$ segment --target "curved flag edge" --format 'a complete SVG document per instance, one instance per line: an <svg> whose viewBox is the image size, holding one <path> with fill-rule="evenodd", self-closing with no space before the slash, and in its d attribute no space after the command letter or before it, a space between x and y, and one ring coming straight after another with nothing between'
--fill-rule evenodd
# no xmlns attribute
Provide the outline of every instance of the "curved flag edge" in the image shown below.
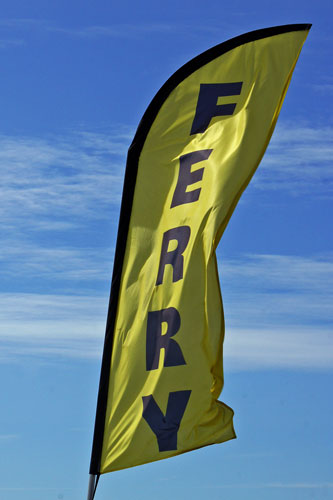
<svg viewBox="0 0 333 500"><path fill-rule="evenodd" d="M212 47L190 60L173 73L154 96L147 108L139 124L132 142L128 150L125 173L116 247L111 284L111 288L102 359L93 441L89 474L100 475L100 470L108 392L111 361L114 332L123 265L125 254L129 227L140 155L150 129L160 109L173 90L184 80L198 69L233 49L245 44L273 36L296 31L310 31L312 24L290 24L256 30L237 36Z"/></svg>

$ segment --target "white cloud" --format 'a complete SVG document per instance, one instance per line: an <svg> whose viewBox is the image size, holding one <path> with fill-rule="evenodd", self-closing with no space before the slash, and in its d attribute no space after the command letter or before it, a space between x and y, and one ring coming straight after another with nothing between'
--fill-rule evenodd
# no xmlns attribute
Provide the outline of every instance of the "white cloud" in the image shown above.
<svg viewBox="0 0 333 500"><path fill-rule="evenodd" d="M6 363L26 357L44 358L49 357L55 358L66 357L88 359L92 358L97 359L101 358L107 311L108 297L62 295L32 294L0 294L0 299L2 307L0 313L0 362Z"/></svg>
<svg viewBox="0 0 333 500"><path fill-rule="evenodd" d="M0 316L0 336L1 352L0 361L4 363L27 357L56 359L65 357L101 360L107 308L107 298L90 297L22 295L14 295L0 298L5 312ZM225 368L229 371L279 369L308 370L333 370L333 337L330 330L323 328L303 328L270 326L271 328L244 329L227 328L224 349Z"/></svg>
<svg viewBox="0 0 333 500"><path fill-rule="evenodd" d="M225 260L219 263L223 296L225 309L226 323L234 328L258 328L266 327L271 328L274 324L283 325L332 325L333 319L332 305L333 301L333 264L331 256L322 256L308 257L273 255L243 255L236 259Z"/></svg>
<svg viewBox="0 0 333 500"><path fill-rule="evenodd" d="M331 482L322 482L310 483L302 482L296 483L298 482L294 483L267 483L263 485L264 487L271 488L281 488L286 489L290 488L295 489L318 489L333 488L333 483Z"/></svg>
<svg viewBox="0 0 333 500"><path fill-rule="evenodd" d="M13 492L48 492L57 493L59 492L59 488L34 487L25 486L23 487L0 487L0 491ZM74 491L78 491L78 488L61 488L61 491L67 491L65 492ZM58 499L64 498L64 495L60 494L58 494Z"/></svg>
<svg viewBox="0 0 333 500"><path fill-rule="evenodd" d="M333 84L331 83L321 83L323 84L318 84L314 85L314 89L317 91L322 93L326 95L329 94L333 93Z"/></svg>
<svg viewBox="0 0 333 500"><path fill-rule="evenodd" d="M226 321L225 355L225 365L228 370L262 369L333 370L332 293L330 283L333 271L333 264L326 259L268 255L253 255L222 263L222 271L225 281L223 292ZM5 362L25 356L50 357L74 357L100 359L106 319L108 296L85 295L29 294L2 293L0 297L1 304L0 323L1 361Z"/></svg>
<svg viewBox="0 0 333 500"><path fill-rule="evenodd" d="M313 483L299 482L290 483L276 482L266 483L245 483L221 484L217 484L210 487L216 489L227 489L231 488L250 489L313 489L329 489L333 488L333 482L317 482Z"/></svg>
<svg viewBox="0 0 333 500"><path fill-rule="evenodd" d="M4 434L0 435L0 444L1 442L2 441L9 441L14 440L19 438L19 435L15 434Z"/></svg>
<svg viewBox="0 0 333 500"><path fill-rule="evenodd" d="M51 23L47 20L28 18L11 18L0 20L0 30L8 32L23 32L37 30L46 32L91 40L103 38L132 39L139 39L149 36L166 34L170 36L176 34L184 36L197 37L201 34L212 34L219 37L221 33L221 23L215 27L210 24L207 26L197 26L194 33L192 24L180 23L182 24L153 22L146 24L137 24L123 23L103 25L69 26L64 27ZM230 34L230 23L225 26L223 39L227 38L226 29Z"/></svg>
<svg viewBox="0 0 333 500"><path fill-rule="evenodd" d="M33 243L29 243L16 240L4 240L0 249L0 263L2 266L2 277L14 278L36 278L50 280L78 280L81 282L91 281L95 282L105 280L109 281L111 276L113 256L113 250L106 248L102 249L98 248L71 248L70 246L57 248L46 247Z"/></svg>
<svg viewBox="0 0 333 500"><path fill-rule="evenodd" d="M120 202L127 148L130 141L129 133L112 133L108 134L81 132L83 133L70 133L65 137L51 137L46 139L0 136L0 173L2 181L2 201L0 209L1 224L6 228L15 227L19 224L35 229L40 229L47 225L54 229L69 227L87 218L104 218L110 215L109 209L113 205L118 208Z"/></svg>
<svg viewBox="0 0 333 500"><path fill-rule="evenodd" d="M75 288L73 282L96 287L103 280L110 281L113 253L105 244L101 252L101 247L75 246L72 239L57 241L56 231L68 231L110 216L111 210L119 207L126 153L132 134L123 128L109 133L73 132L61 137L49 137L45 139L0 136L0 173L3 185L0 212L2 239L0 262L2 266L2 278L13 284L37 277L49 286L51 280L58 283L56 290L61 293ZM330 255L307 257L275 255L243 255L221 263L222 289L227 327L226 354L239 368L251 366L260 368L273 367L291 367L319 369L321 355L324 368L332 368L330 335L328 329L332 324L332 293L333 263ZM107 297L85 296L55 294L51 295L25 294L1 294L1 318L0 340L3 344L2 361L12 356L58 354L84 357L99 356L105 323ZM259 187L266 183L268 188L290 189L289 183L276 181L289 177L306 189L322 186L322 193L328 193L329 182L324 182L324 172L330 180L330 129L315 130L307 128L292 129L281 127L265 166L260 175ZM234 347L234 338L241 347L236 353ZM295 159L291 162L290 151L293 147ZM41 241L37 236L43 233L47 236ZM297 344L303 347L297 351Z"/></svg>
<svg viewBox="0 0 333 500"><path fill-rule="evenodd" d="M16 47L21 46L25 44L24 40L20 39L2 39L4 38L0 39L0 49L4 49L12 47Z"/></svg>
<svg viewBox="0 0 333 500"><path fill-rule="evenodd" d="M84 38L97 38L101 37L122 38L136 38L153 34L170 33L174 33L176 28L175 25L152 23L147 25L125 24L119 24L103 26L99 25L95 25L76 28L66 28L51 26L47 27L49 31L51 31L73 36Z"/></svg>
<svg viewBox="0 0 333 500"><path fill-rule="evenodd" d="M29 27L42 26L45 24L43 20L31 18L2 18L0 21L0 28L7 28L11 29L16 28L25 28Z"/></svg>
<svg viewBox="0 0 333 500"><path fill-rule="evenodd" d="M78 226L87 220L109 218L111 207L118 209L120 203L127 149L133 134L127 130L119 128L108 133L86 132L69 133L64 136L56 136L45 138L0 136L0 172L2 183L0 217L3 230L16 229L21 226L26 230L66 230ZM297 197L311 192L312 197L330 196L332 189L332 178L331 159L333 155L332 128L313 129L308 127L292 127L283 125L278 126L263 162L251 183L252 190L283 190Z"/></svg>
<svg viewBox="0 0 333 500"><path fill-rule="evenodd" d="M331 329L321 327L303 328L288 327L262 328L259 324L257 329L253 330L241 329L227 329L224 347L225 365L229 371L268 369L317 370L333 370L333 337Z"/></svg>
<svg viewBox="0 0 333 500"><path fill-rule="evenodd" d="M330 284L333 280L333 265L332 256L328 255L312 257L283 255L265 254L240 255L237 259L229 259L220 262L222 276L227 280L237 277L245 284L249 279L253 280L253 284L258 287L280 289L284 288L293 289L310 290L318 289L326 293L332 293Z"/></svg>
<svg viewBox="0 0 333 500"><path fill-rule="evenodd" d="M43 330L51 332L51 336L62 337L66 338L76 336L80 337L89 336L91 326L82 328L74 325L83 323L87 325L90 321L96 326L96 321L101 321L104 325L107 311L107 297L103 297L86 295L69 295L17 293L1 293L0 330L2 338L21 338L35 336L40 337L43 333L35 327L42 321L45 324ZM9 329L9 326L12 322L25 323L18 328ZM63 321L67 326L67 330L58 327Z"/></svg>
<svg viewBox="0 0 333 500"><path fill-rule="evenodd" d="M223 261L219 266L222 279L222 292L224 303L226 325L225 354L228 370L268 368L313 369L333 369L333 312L332 308L333 298L333 263L329 256L304 257L275 255L244 255L236 259Z"/></svg>
<svg viewBox="0 0 333 500"><path fill-rule="evenodd" d="M331 166L333 154L333 130L330 126L318 128L307 126L296 126L292 124L278 124L266 153L257 172L251 182L252 187L267 190L283 190L294 196L300 196L310 192L312 197L319 197L331 195L333 188L333 175Z"/></svg>

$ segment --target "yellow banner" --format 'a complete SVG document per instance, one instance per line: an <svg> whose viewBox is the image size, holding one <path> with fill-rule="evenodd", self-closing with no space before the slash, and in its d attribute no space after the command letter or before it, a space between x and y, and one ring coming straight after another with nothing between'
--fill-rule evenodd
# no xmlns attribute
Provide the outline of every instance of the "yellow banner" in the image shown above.
<svg viewBox="0 0 333 500"><path fill-rule="evenodd" d="M270 139L295 65L310 25L294 25L261 30L243 35L211 49L188 63L170 78L155 97L145 114L129 151L121 220L127 230L120 226L118 240L124 242L123 250L117 248L121 270L115 267L113 281L119 280L113 319L109 317L105 350L99 400L99 437L102 454L93 461L91 473L105 473L169 457L204 446L234 438L233 411L218 399L223 386L222 350L224 334L224 322L215 251L223 232L240 197L258 166Z"/></svg>

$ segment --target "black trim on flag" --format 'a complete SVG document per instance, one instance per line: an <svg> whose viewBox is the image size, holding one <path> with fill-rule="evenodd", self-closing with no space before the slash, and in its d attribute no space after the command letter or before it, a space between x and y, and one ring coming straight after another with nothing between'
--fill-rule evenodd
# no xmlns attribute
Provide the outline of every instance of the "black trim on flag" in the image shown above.
<svg viewBox="0 0 333 500"><path fill-rule="evenodd" d="M291 24L253 31L236 37L217 45L195 57L180 68L167 80L151 101L140 122L133 140L128 151L123 191L113 271L104 345L95 423L90 469L90 474L100 474L101 455L102 451L107 403L113 340L122 272L135 188L140 155L148 133L161 107L172 91L184 80L198 69L220 56L239 46L262 39L285 33L297 31L307 31L311 28L311 24Z"/></svg>

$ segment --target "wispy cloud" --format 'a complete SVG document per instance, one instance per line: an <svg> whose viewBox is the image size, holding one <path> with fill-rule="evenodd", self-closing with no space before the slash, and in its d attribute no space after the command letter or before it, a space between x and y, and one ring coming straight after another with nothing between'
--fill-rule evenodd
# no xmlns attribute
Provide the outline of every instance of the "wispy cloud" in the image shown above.
<svg viewBox="0 0 333 500"><path fill-rule="evenodd" d="M26 28L30 27L43 26L45 25L45 21L41 20L42 19L30 18L4 18L0 19L0 28L7 28L11 29L16 28Z"/></svg>
<svg viewBox="0 0 333 500"><path fill-rule="evenodd" d="M209 487L216 489L227 489L231 488L250 489L296 489L329 489L333 488L333 482L316 482L312 483L300 482L289 483L277 482L270 482L264 483L248 483L218 484Z"/></svg>
<svg viewBox="0 0 333 500"><path fill-rule="evenodd" d="M80 223L85 218L108 218L111 205L118 209L120 202L126 153L133 134L126 130L122 132L112 130L108 133L82 132L45 138L0 136L0 169L2 189L0 210L1 224L4 229L16 227L20 224L31 230L64 230ZM332 190L332 178L331 159L333 155L332 136L332 129L293 128L282 125L276 132L259 172L254 177L251 184L253 190L283 190L295 196L311 191L311 196L327 196Z"/></svg>
<svg viewBox="0 0 333 500"><path fill-rule="evenodd" d="M237 288L244 286L248 286L248 279L252 280L251 287L260 288L264 290L270 289L279 290L284 290L321 291L326 294L332 293L331 284L333 280L333 268L332 255L325 255L313 257L304 257L288 255L260 254L243 254L234 259L229 258L220 262L222 276L226 278L226 281L233 282L231 279L236 277L241 280L237 282Z"/></svg>
<svg viewBox="0 0 333 500"><path fill-rule="evenodd" d="M25 41L22 39L2 39L4 38L0 39L0 49L4 49L12 47L16 47L21 46L25 44Z"/></svg>
<svg viewBox="0 0 333 500"><path fill-rule="evenodd" d="M330 256L305 257L274 255L243 255L235 259L226 260L220 264L226 324L225 355L228 360L228 370L266 368L317 369L333 369L333 313L332 309L333 297L333 263Z"/></svg>
<svg viewBox="0 0 333 500"><path fill-rule="evenodd" d="M126 153L130 140L130 135L125 133L113 133L107 134L82 132L69 134L65 137L51 137L46 139L0 136L0 149L1 199L0 216L3 227L16 227L20 223L35 229L45 228L46 224L50 227L55 224L54 229L64 229L69 224L78 224L78 219L89 218L102 218L107 216L106 211L112 204L118 208L120 201Z"/></svg>
<svg viewBox="0 0 333 500"><path fill-rule="evenodd" d="M9 363L27 357L36 357L42 359L46 357L58 358L66 357L88 359L100 359L104 335L108 297L38 294L0 294L1 305L0 320L0 362Z"/></svg>
<svg viewBox="0 0 333 500"><path fill-rule="evenodd" d="M1 435L0 436L0 444L1 442L2 441L9 441L18 439L20 436L17 434L3 434Z"/></svg>
<svg viewBox="0 0 333 500"><path fill-rule="evenodd" d="M77 280L81 282L105 280L107 276L111 276L113 256L113 250L109 249L84 248L58 247L44 247L35 243L30 243L18 240L4 240L0 249L0 261L2 278L8 277L13 278L20 276L21 278L45 278L48 280L66 280L70 281Z"/></svg>
<svg viewBox="0 0 333 500"><path fill-rule="evenodd" d="M13 492L48 492L57 493L59 492L59 488L34 487L26 486L24 487L0 487L0 491ZM61 491L71 492L80 490L77 488L61 488ZM57 499L61 499L65 497L60 493L59 493Z"/></svg>
<svg viewBox="0 0 333 500"><path fill-rule="evenodd" d="M41 29L45 29L46 25L44 21L36 19L26 18L2 18L0 21L0 50L1 50L25 46L27 42L27 34L37 30L40 32Z"/></svg>
<svg viewBox="0 0 333 500"><path fill-rule="evenodd" d="M160 37L164 35L172 36L177 35L189 37L197 37L203 34L221 35L221 23L217 26L213 26L211 23L207 26L197 26L194 33L192 25L184 23L179 24L162 22L151 22L147 24L142 23L138 24L124 23L101 25L90 25L80 26L74 25L70 26L58 25L51 23L47 20L30 18L9 18L0 20L0 30L22 33L34 30L61 35L90 40L97 40L103 38L126 39L141 39L148 36L152 36L156 35ZM230 25L225 25L224 36L226 36L225 31L227 28L230 32Z"/></svg>
<svg viewBox="0 0 333 500"><path fill-rule="evenodd" d="M51 338L55 333L57 338L61 337L64 338L75 337L82 338L88 335L89 338L94 338L95 334L91 329L92 324L96 325L99 320L104 324L108 298L88 295L70 295L15 293L1 293L0 325L1 337L3 339L40 337L44 335L42 331L36 328L38 322L44 321ZM12 321L25 324L24 328L8 328ZM58 326L65 322L69 328L65 331ZM82 324L86 324L86 327L82 328ZM75 328L75 324L81 325Z"/></svg>
<svg viewBox="0 0 333 500"><path fill-rule="evenodd" d="M176 29L175 25L156 23L144 25L128 24L123 24L103 26L99 25L87 26L78 28L74 28L53 27L49 26L47 30L60 33L72 36L91 39L92 38L108 37L113 38L140 38L140 37L154 34L173 33Z"/></svg>
<svg viewBox="0 0 333 500"><path fill-rule="evenodd" d="M280 256L244 256L238 260L224 262L226 282L233 285L222 286L226 319L225 357L227 370L262 369L333 370L332 295L329 284L333 266L326 260ZM90 359L100 358L107 310L108 296L96 295L16 294L1 294L0 335L2 362L27 356L48 357L60 356Z"/></svg>
<svg viewBox="0 0 333 500"><path fill-rule="evenodd" d="M321 197L331 195L333 188L332 158L333 154L333 131L332 127L313 128L309 126L297 127L290 124L278 124L258 172L251 182L253 188L268 190L283 190L294 196L300 196L310 192L312 197Z"/></svg>
<svg viewBox="0 0 333 500"><path fill-rule="evenodd" d="M259 324L256 329L227 329L224 348L225 365L229 371L273 369L306 370L333 370L333 337L331 329L323 327L302 328L291 326L263 328Z"/></svg>
<svg viewBox="0 0 333 500"><path fill-rule="evenodd" d="M333 83L324 83L320 84L314 85L314 89L319 92L325 94L325 95L333 93Z"/></svg>
<svg viewBox="0 0 333 500"><path fill-rule="evenodd" d="M244 255L219 263L227 324L234 328L258 328L269 327L275 324L284 325L333 325L333 312L331 306L333 302L333 267L332 256L324 256L306 257L279 255ZM243 317L247 317L244 325Z"/></svg>
<svg viewBox="0 0 333 500"><path fill-rule="evenodd" d="M276 483L272 482L274 483L264 483L264 487L273 488L281 488L285 489L290 488L295 489L318 489L333 488L333 483L331 482L320 482L308 483L304 482L294 483Z"/></svg>
<svg viewBox="0 0 333 500"><path fill-rule="evenodd" d="M103 294L111 274L113 251L104 242L94 245L78 243L71 238L72 230L109 218L111 212L119 209L126 153L133 134L125 128L106 132L70 132L66 135L43 138L0 136L0 159L1 197L0 214L2 237L0 256L2 288L6 280L10 290L24 291L20 284L36 278L49 290L52 282L53 295L13 293L1 295L1 325L2 361L28 355L49 356L55 355L89 357L100 356L108 298ZM331 255L320 255L309 257L278 255L241 255L220 263L227 330L225 349L226 355L239 370L245 367L293 367L309 369L332 369L332 337L328 329L332 324L332 289L333 267ZM281 127L260 176L259 188L266 183L268 189L289 189L289 183L276 180L290 178L302 184L302 190L318 186L317 193L327 193L330 177L330 130L296 129ZM288 151L300 144L293 161ZM60 230L70 235L60 241L56 236ZM80 282L80 291L72 293ZM90 290L99 290L99 297ZM302 170L302 181L297 177ZM104 290L99 287L104 282Z"/></svg>

